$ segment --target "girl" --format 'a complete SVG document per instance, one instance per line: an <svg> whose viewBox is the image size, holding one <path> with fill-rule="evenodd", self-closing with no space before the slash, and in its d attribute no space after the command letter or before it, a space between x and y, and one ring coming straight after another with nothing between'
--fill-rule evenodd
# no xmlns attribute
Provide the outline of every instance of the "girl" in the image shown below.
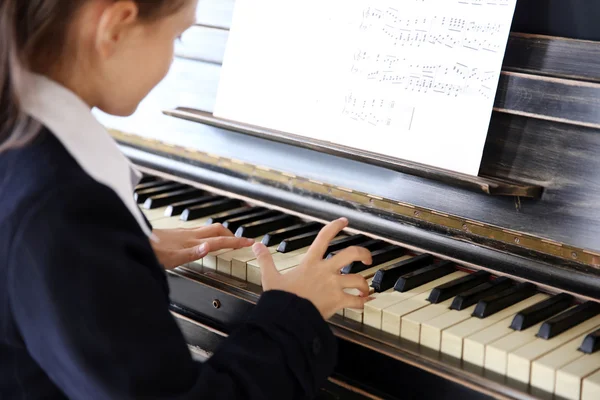
<svg viewBox="0 0 600 400"><path fill-rule="evenodd" d="M133 200L132 191L140 177L91 113L93 107L121 117L132 113L146 94L164 77L172 60L174 40L194 22L196 0L0 0L0 299L0 399L88 399L311 398L332 370L336 357L336 342L324 320L343 307L362 307L367 298L344 294L344 288L356 288L368 294L368 287L363 277L339 275L340 267L353 261L372 262L366 249L349 248L328 261L322 258L329 241L348 224L343 218L328 225L321 232L300 267L285 276L278 273L269 252L259 243L253 247L262 268L264 293L243 327L234 332L211 359L203 364L193 362L182 335L168 309L168 288L164 270L222 248L237 248L252 245L218 226L190 230L153 231Z"/></svg>

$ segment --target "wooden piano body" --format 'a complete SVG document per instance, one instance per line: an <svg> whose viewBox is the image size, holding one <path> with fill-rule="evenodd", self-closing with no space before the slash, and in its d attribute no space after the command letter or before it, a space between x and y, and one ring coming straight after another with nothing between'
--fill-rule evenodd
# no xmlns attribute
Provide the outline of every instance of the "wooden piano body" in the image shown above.
<svg viewBox="0 0 600 400"><path fill-rule="evenodd" d="M517 282L530 282L546 294L571 293L579 302L600 301L600 113L600 35L594 27L592 10L581 5L576 18L587 31L578 33L561 9L563 2L520 0L508 47L479 178L470 180L443 173L419 171L417 167L388 168L324 147L267 139L255 131L242 133L238 126L223 127L222 122L211 118L234 0L200 0L197 25L183 35L171 73L130 118L116 118L98 114L125 152L145 173L308 220L325 222L344 215L351 220L350 234L358 233L409 249L414 254L427 253L471 271L488 270L494 277L507 276ZM324 394L335 398L397 398L553 398L548 392L487 370L460 357L453 357L348 317L337 314L329 323L341 342L338 368ZM169 274L173 310L194 353L209 355L250 310L260 294L260 286L231 275L231 268L217 268L218 254L202 265L185 265ZM576 398L600 398L600 358L572 387L580 388ZM549 21L562 21L563 26L541 26L531 18L531 9L546 3L545 15ZM583 363L598 354L571 353L567 364L557 366L555 371ZM563 375L553 374L554 388ZM172 226L163 218L158 226ZM560 387L556 399L566 389Z"/></svg>

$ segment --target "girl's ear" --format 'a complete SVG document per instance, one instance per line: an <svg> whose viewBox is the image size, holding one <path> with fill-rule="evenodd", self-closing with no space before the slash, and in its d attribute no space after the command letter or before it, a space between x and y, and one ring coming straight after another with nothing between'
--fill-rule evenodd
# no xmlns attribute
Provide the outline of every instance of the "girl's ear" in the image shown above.
<svg viewBox="0 0 600 400"><path fill-rule="evenodd" d="M134 29L138 21L138 16L139 10L135 1L129 0L124 1L107 2L102 2L97 27L95 34L95 41L96 49L102 57L107 58L114 54L118 50L119 46Z"/></svg>

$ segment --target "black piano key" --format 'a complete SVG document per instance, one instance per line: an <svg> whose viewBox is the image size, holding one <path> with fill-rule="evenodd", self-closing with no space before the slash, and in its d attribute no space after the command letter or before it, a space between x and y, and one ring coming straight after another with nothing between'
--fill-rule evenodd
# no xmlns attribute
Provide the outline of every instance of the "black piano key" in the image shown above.
<svg viewBox="0 0 600 400"><path fill-rule="evenodd" d="M235 236L240 237L255 238L266 234L271 231L291 226L298 221L297 217L290 215L285 215L285 214L253 222L239 227L235 232Z"/></svg>
<svg viewBox="0 0 600 400"><path fill-rule="evenodd" d="M600 329L588 334L584 339L579 349L582 353L591 354L597 352L600 348Z"/></svg>
<svg viewBox="0 0 600 400"><path fill-rule="evenodd" d="M481 299L504 290L512 285L513 281L505 277L500 277L490 282L485 283L462 292L455 297L450 307L453 310L463 310L477 303Z"/></svg>
<svg viewBox="0 0 600 400"><path fill-rule="evenodd" d="M405 292L450 274L456 271L455 265L452 262L444 261L439 263L428 266L402 276L397 280L394 286L394 290L400 292Z"/></svg>
<svg viewBox="0 0 600 400"><path fill-rule="evenodd" d="M383 292L392 288L398 279L398 278L411 272L413 272L426 266L433 264L434 260L434 257L428 254L422 254L415 257L401 261L382 269L378 270L374 276L371 285L374 288L375 292Z"/></svg>
<svg viewBox="0 0 600 400"><path fill-rule="evenodd" d="M378 250L376 250L371 253L372 261L372 265L367 265L359 261L352 262L351 264L345 266L341 269L342 274L354 274L365 270L388 262L405 255L408 253L407 249L394 245L390 245Z"/></svg>
<svg viewBox="0 0 600 400"><path fill-rule="evenodd" d="M536 286L529 282L523 282L496 294L492 295L480 300L477 304L472 316L483 319L532 296L536 293Z"/></svg>
<svg viewBox="0 0 600 400"><path fill-rule="evenodd" d="M370 242L371 240L370 238L363 235L358 234L355 235L344 237L332 240L325 253L325 257L328 258L330 254L346 248L352 246L356 246L362 243Z"/></svg>
<svg viewBox="0 0 600 400"><path fill-rule="evenodd" d="M233 209L211 216L213 217L208 218L206 223L207 225L216 224L221 224L227 220L249 215L266 209L259 207L254 207L245 206Z"/></svg>
<svg viewBox="0 0 600 400"><path fill-rule="evenodd" d="M143 175L138 183L138 185L143 184L150 182L154 182L159 180L159 178L151 175Z"/></svg>
<svg viewBox="0 0 600 400"><path fill-rule="evenodd" d="M144 209L154 209L166 206L180 201L189 200L193 198L197 198L198 196L202 195L202 191L192 187L188 187L182 189L149 197L145 201L143 205Z"/></svg>
<svg viewBox="0 0 600 400"><path fill-rule="evenodd" d="M592 301L588 301L562 313L544 322L538 332L537 336L543 339L550 339L569 329L574 327L599 314L600 314L600 304Z"/></svg>
<svg viewBox="0 0 600 400"><path fill-rule="evenodd" d="M527 308L517 313L513 319L510 327L514 330L521 331L539 323L567 309L572 305L574 298L568 294L562 293L549 298L541 302Z"/></svg>
<svg viewBox="0 0 600 400"><path fill-rule="evenodd" d="M482 270L462 277L437 287L431 291L427 300L433 304L437 304L447 300L463 292L471 289L488 281L490 277L490 273Z"/></svg>
<svg viewBox="0 0 600 400"><path fill-rule="evenodd" d="M182 214L185 209L195 206L223 199L223 196L211 195L204 196L177 202L169 205L165 211L165 216L169 217L173 217Z"/></svg>
<svg viewBox="0 0 600 400"><path fill-rule="evenodd" d="M135 201L139 204L143 203L150 197L165 193L179 190L184 188L187 186L177 183L166 183L166 184L153 187L137 191L134 192L134 197Z"/></svg>
<svg viewBox="0 0 600 400"><path fill-rule="evenodd" d="M134 192L156 187L158 186L162 186L166 184L173 183L162 179L157 179L153 181L142 182L135 186Z"/></svg>
<svg viewBox="0 0 600 400"><path fill-rule="evenodd" d="M282 253L288 253L311 245L319 234L320 230L314 231L298 235L294 237L285 239L280 243L277 249L277 252Z"/></svg>
<svg viewBox="0 0 600 400"><path fill-rule="evenodd" d="M184 221L190 221L203 218L226 211L232 210L241 206L242 204L241 200L224 198L219 200L190 207L185 209L179 218Z"/></svg>
<svg viewBox="0 0 600 400"><path fill-rule="evenodd" d="M365 248L371 252L379 250L389 245L389 244L383 241L375 239L368 239L367 241L354 244L346 245L342 248L338 250L332 251L328 251L334 246L332 245L329 246L325 254L327 254L326 258L328 259L333 257L341 251L348 247L354 246L361 247Z"/></svg>
<svg viewBox="0 0 600 400"><path fill-rule="evenodd" d="M282 214L278 211L266 209L255 213L240 217L229 219L223 222L223 226L228 229L232 232L236 232L239 227L253 222L272 217L277 216Z"/></svg>
<svg viewBox="0 0 600 400"><path fill-rule="evenodd" d="M308 223L295 225L268 233L263 237L262 242L264 245L268 247L276 245L280 243L284 240L290 238L303 234L316 231L320 231L323 227L323 225L319 223L315 222L310 222Z"/></svg>

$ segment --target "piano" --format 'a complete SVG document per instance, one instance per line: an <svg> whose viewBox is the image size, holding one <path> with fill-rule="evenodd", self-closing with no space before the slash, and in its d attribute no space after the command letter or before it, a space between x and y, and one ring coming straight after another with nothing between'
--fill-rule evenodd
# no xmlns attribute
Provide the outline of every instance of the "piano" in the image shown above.
<svg viewBox="0 0 600 400"><path fill-rule="evenodd" d="M376 399L562 399L587 400L600 398L600 136L600 30L594 18L600 9L593 1L519 1L505 58L479 176L471 178L408 164L392 166L326 146L264 135L262 130L213 118L212 111L235 0L200 0L197 25L184 34L177 46L172 72L129 119L98 114L124 152L145 174L135 191L136 200L155 228L192 227L221 222L237 235L255 238L267 244L282 274L296 267L322 224L345 215L351 226L330 244L330 254L352 244L366 247L373 253L374 265L350 264L344 272L361 273L371 283L373 298L362 310L346 309L328 321L340 345L337 369L322 390L321 398ZM195 358L208 359L236 325L242 322L261 294L260 273L250 250L222 250L168 272L172 309Z"/></svg>

